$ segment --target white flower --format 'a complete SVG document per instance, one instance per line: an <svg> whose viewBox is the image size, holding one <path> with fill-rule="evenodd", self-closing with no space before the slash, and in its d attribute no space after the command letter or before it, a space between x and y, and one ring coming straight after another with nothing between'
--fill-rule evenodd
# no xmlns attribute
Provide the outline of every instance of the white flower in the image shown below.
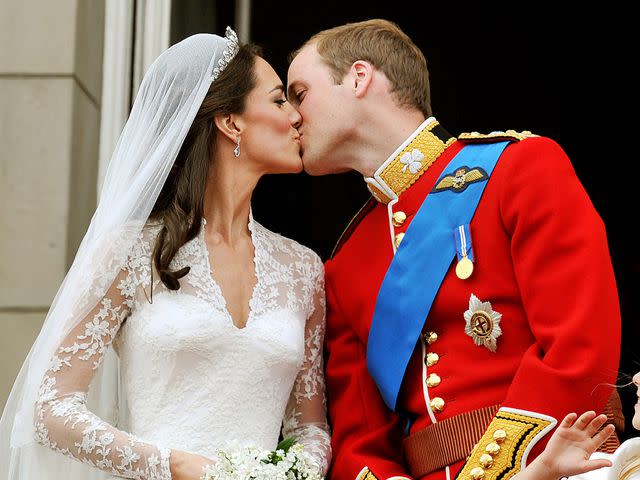
<svg viewBox="0 0 640 480"><path fill-rule="evenodd" d="M295 444L289 448L286 454L281 450L273 452L250 447L241 447L234 443L225 450L218 450L216 462L212 465L205 467L201 480L323 480L319 470L311 456L304 451L301 445ZM279 456L274 460L273 455Z"/></svg>
<svg viewBox="0 0 640 480"><path fill-rule="evenodd" d="M403 173L408 169L413 174L417 173L422 167L422 161L426 156L419 150L414 148L411 152L406 152L400 157L400 162L404 164Z"/></svg>
<svg viewBox="0 0 640 480"><path fill-rule="evenodd" d="M476 345L483 346L495 353L497 346L497 338L503 333L499 324L503 315L493 310L490 302L482 302L472 293L469 302L469 308L464 314L465 324L465 333L471 337Z"/></svg>

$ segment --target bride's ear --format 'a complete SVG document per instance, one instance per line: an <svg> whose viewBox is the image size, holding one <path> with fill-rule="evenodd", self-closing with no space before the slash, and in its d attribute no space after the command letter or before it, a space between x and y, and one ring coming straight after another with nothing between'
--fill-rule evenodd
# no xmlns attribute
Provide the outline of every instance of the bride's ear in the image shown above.
<svg viewBox="0 0 640 480"><path fill-rule="evenodd" d="M236 143L238 137L240 137L242 130L241 126L238 124L237 119L233 114L229 114L225 115L219 115L214 117L214 123L218 130L224 135L229 138L232 142Z"/></svg>

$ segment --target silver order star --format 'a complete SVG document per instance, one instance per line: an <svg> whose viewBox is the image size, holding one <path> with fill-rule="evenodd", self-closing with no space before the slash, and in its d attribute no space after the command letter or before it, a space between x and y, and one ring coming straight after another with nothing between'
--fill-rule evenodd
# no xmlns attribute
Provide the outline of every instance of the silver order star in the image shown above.
<svg viewBox="0 0 640 480"><path fill-rule="evenodd" d="M426 156L419 150L414 148L411 152L406 152L400 157L400 162L404 164L403 173L406 173L407 167L412 174L418 173L422 166L422 161Z"/></svg>
<svg viewBox="0 0 640 480"><path fill-rule="evenodd" d="M469 302L469 309L464 313L465 323L465 333L471 337L476 345L480 346L484 346L492 352L495 352L497 347L497 338L502 335L502 330L500 326L501 314L493 310L490 302L483 302L472 293Z"/></svg>

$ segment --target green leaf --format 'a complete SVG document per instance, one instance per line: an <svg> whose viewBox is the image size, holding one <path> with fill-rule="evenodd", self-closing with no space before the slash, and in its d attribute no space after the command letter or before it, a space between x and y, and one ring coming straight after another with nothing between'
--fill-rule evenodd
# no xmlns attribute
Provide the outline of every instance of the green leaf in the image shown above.
<svg viewBox="0 0 640 480"><path fill-rule="evenodd" d="M284 439L280 442L276 448L276 450L283 450L286 454L292 446L296 443L296 438L294 437L289 437Z"/></svg>

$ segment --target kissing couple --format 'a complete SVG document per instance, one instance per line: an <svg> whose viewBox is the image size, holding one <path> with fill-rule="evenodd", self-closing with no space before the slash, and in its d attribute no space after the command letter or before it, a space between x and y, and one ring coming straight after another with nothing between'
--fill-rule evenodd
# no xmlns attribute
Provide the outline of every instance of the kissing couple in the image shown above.
<svg viewBox="0 0 640 480"><path fill-rule="evenodd" d="M525 131L451 134L432 115L428 67L423 53L396 24L378 19L339 26L316 34L293 53L285 84L254 45L241 45L231 28L222 36L198 33L170 47L148 68L110 163L97 208L76 256L15 383L0 423L0 480L123 478L150 480L224 478L207 473L232 457L232 447L276 450L280 439L294 438L308 456L316 476L334 479L518 479L568 476L612 465L610 460L588 458L598 447L614 452L615 382L620 344L620 317L616 287L604 227L564 152L554 141ZM363 176L372 197L351 222L325 265L313 251L264 227L252 217L251 196L262 175L304 171L314 176L356 170Z"/></svg>

